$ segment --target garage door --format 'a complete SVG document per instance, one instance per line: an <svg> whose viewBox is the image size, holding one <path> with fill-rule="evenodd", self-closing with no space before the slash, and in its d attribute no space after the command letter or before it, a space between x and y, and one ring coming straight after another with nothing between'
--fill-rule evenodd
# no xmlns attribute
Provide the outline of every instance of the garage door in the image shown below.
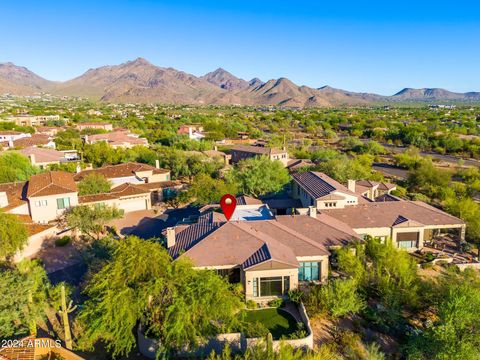
<svg viewBox="0 0 480 360"><path fill-rule="evenodd" d="M129 212L143 210L147 209L146 203L146 199L129 199L127 200L121 200L119 204L119 208L124 210L125 212Z"/></svg>

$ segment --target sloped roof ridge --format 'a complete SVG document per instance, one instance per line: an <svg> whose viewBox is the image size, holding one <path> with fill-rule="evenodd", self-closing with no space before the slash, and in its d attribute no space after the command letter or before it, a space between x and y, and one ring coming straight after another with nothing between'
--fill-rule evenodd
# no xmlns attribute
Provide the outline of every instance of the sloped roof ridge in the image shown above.
<svg viewBox="0 0 480 360"><path fill-rule="evenodd" d="M281 224L278 220L274 219L275 220L267 220L268 222L281 229L297 237L303 241L304 241L324 251L329 254L328 250L324 245L317 242L299 233L285 225Z"/></svg>

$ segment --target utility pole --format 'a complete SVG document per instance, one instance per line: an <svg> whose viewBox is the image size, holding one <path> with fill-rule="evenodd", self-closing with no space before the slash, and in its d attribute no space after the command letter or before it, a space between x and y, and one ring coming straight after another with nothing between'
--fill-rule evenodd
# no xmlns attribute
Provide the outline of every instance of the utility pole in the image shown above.
<svg viewBox="0 0 480 360"><path fill-rule="evenodd" d="M61 309L59 312L61 315L64 328L66 349L73 350L73 344L70 327L68 314L74 311L78 306L72 306L73 302L71 300L67 308L66 302L65 287L63 284L61 287Z"/></svg>

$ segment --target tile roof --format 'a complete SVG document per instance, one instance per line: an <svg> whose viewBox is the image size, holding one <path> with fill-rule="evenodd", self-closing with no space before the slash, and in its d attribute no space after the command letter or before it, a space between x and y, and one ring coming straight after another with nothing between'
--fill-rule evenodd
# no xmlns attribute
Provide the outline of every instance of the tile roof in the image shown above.
<svg viewBox="0 0 480 360"><path fill-rule="evenodd" d="M53 195L58 194L73 193L77 192L77 187L73 178L72 174L64 171L51 171L49 172L33 175L32 175L28 183L27 197L36 197Z"/></svg>
<svg viewBox="0 0 480 360"><path fill-rule="evenodd" d="M48 135L38 134L33 134L29 137L21 138L13 141L14 148L15 147L25 147L42 145L46 145L52 141L50 137Z"/></svg>
<svg viewBox="0 0 480 360"><path fill-rule="evenodd" d="M265 155L282 154L287 152L288 151L275 148L273 148L257 146L241 145L237 145L231 148L232 151L236 151L243 152L252 153L260 155Z"/></svg>
<svg viewBox="0 0 480 360"><path fill-rule="evenodd" d="M296 173L292 174L293 179L312 196L316 199L320 199L336 191L349 194L358 197L358 195L349 190L343 185L338 182L325 174L320 172L308 171L310 172ZM358 198L358 202L364 202L363 198Z"/></svg>
<svg viewBox="0 0 480 360"><path fill-rule="evenodd" d="M78 200L79 204L83 204L92 203L111 200L117 199L119 197L109 193L101 193L99 194L95 194L78 196Z"/></svg>
<svg viewBox="0 0 480 360"><path fill-rule="evenodd" d="M27 182L15 182L9 183L0 184L0 192L5 192L7 196L8 203L9 203L7 207L1 208L5 211L11 210L24 204L28 204L28 201L26 197L27 191Z"/></svg>
<svg viewBox="0 0 480 360"><path fill-rule="evenodd" d="M26 156L34 155L36 163L59 162L65 159L65 155L61 152L54 149L44 148L40 148L31 146L23 149L19 150L19 152Z"/></svg>
<svg viewBox="0 0 480 360"><path fill-rule="evenodd" d="M336 209L322 210L322 214L326 214L355 228L391 227L397 224L403 218L422 224L429 226L440 225L461 225L465 223L462 220L446 213L439 209L433 207L420 201L388 201L386 202L374 202L353 206L346 207L342 209Z"/></svg>
<svg viewBox="0 0 480 360"><path fill-rule="evenodd" d="M269 260L281 262L293 266L298 266L296 256L313 256L330 255L327 247L341 245L360 239L358 235L346 224L342 224L332 218L325 216L321 220L308 216L279 216L273 220L243 221L216 222L214 211L201 216L198 223L186 227L176 228L176 241L174 246L169 249L169 253L174 259L180 256L190 257L196 266L234 266L241 265L245 268L249 268L262 262Z"/></svg>
<svg viewBox="0 0 480 360"><path fill-rule="evenodd" d="M74 175L75 181L80 181L86 176L92 173L98 173L104 175L106 178L111 179L115 178L128 177L133 175L137 172L144 171L151 171L155 174L161 174L168 173L170 170L162 169L157 169L156 167L146 164L134 162L129 162L116 165L109 165L94 169L82 171Z"/></svg>
<svg viewBox="0 0 480 360"><path fill-rule="evenodd" d="M127 131L120 130L115 131L103 134L96 134L88 136L88 142L105 141L112 145L121 145L125 144L138 145L148 145L148 140L144 138L141 138L134 134L132 134Z"/></svg>
<svg viewBox="0 0 480 360"><path fill-rule="evenodd" d="M112 189L111 189L110 193L115 195L119 197L137 195L148 194L151 192L147 189L141 188L142 187L132 184L128 183L124 183Z"/></svg>
<svg viewBox="0 0 480 360"><path fill-rule="evenodd" d="M36 339L33 335L19 340L17 345L10 347L6 346L0 348L0 360L35 360L35 346L31 346L32 342Z"/></svg>
<svg viewBox="0 0 480 360"><path fill-rule="evenodd" d="M262 205L263 203L261 200L251 197L244 195L243 195L236 197L237 205Z"/></svg>

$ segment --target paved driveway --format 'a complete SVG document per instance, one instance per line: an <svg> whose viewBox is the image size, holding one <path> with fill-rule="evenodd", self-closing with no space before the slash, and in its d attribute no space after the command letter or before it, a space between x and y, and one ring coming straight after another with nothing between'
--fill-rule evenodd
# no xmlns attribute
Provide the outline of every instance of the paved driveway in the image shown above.
<svg viewBox="0 0 480 360"><path fill-rule="evenodd" d="M161 214L157 214L152 210L145 210L127 213L123 218L110 222L110 225L114 225L122 235L134 235L146 239L160 236L162 231L168 227L173 226L183 219L192 215L198 215L199 213L197 208L193 207L183 207L185 208L173 209L169 209Z"/></svg>

